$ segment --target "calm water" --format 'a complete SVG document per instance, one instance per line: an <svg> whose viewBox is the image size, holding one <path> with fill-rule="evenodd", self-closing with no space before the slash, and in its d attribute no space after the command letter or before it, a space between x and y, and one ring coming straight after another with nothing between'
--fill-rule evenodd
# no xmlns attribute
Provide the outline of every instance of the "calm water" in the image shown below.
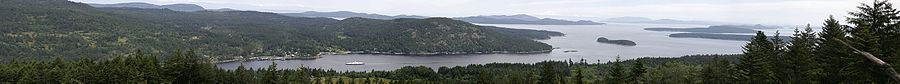
<svg viewBox="0 0 900 84"><path fill-rule="evenodd" d="M404 66L426 66L434 68L444 66L463 66L471 64L500 63L534 63L547 60L566 60L570 59L575 60L581 59L592 60L589 62L604 62L613 60L618 56L625 59L644 57L676 57L685 55L704 54L734 54L741 53L741 46L747 42L741 41L737 41L691 38L670 38L666 35L678 32L664 32L646 31L642 28L653 27L705 27L705 25L684 25L662 24L635 24L611 23L606 25L519 25L497 24L478 24L480 25L506 27L511 28L530 29L556 31L568 34L563 37L554 37L548 40L540 40L540 41L560 48L550 53L542 54L494 54L472 55L430 56L409 56L375 55L360 54L348 55L328 55L320 59L312 60L261 61L239 62L217 64L220 68L233 69L242 64L250 68L261 68L266 67L274 62L278 64L278 68L286 69L295 68L303 66L316 68L331 69L342 71L348 70L355 71L382 70L392 70L400 68ZM638 45L634 46L623 46L611 44L607 44L595 42L598 37L605 37L609 39L616 40L622 39L635 41ZM358 61L365 62L365 65L344 65L346 62ZM578 50L579 52L563 53L567 50ZM786 33L791 31L780 30Z"/></svg>

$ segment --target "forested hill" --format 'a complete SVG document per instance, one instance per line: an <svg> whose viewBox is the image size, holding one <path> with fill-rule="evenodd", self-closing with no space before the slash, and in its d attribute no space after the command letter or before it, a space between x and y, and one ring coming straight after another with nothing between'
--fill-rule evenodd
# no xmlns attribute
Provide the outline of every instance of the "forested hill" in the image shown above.
<svg viewBox="0 0 900 84"><path fill-rule="evenodd" d="M273 13L246 11L238 11L218 12L210 11L182 12L165 9L117 8L94 8L86 4L71 2L64 0L2 0L0 4L0 24L2 36L0 36L0 54L3 58L20 57L32 57L63 56L68 58L89 57L99 57L141 50L150 53L166 53L175 49L193 50L200 54L216 57L221 56L253 56L294 54L304 56L314 55L320 52L344 50L366 50L373 51L390 50L394 52L424 52L422 51L406 51L442 45L457 46L424 51L433 52L481 51L484 50L471 50L477 48L492 51L518 51L550 50L549 45L532 41L526 37L516 36L500 33L475 25L455 20L441 19L405 19L385 21L381 20L338 20L327 18L302 18L285 16ZM529 30L531 31L517 31L525 33L546 31ZM398 37L391 34L407 35L407 37ZM394 42L386 42L387 38Z"/></svg>
<svg viewBox="0 0 900 84"><path fill-rule="evenodd" d="M539 51L543 51L552 49L549 45L521 37L515 37L494 31L497 27L484 27L461 21L444 18L412 19L405 18L390 20L385 20L361 18L349 18L341 21L337 24L332 26L327 27L332 27L342 34L341 45L352 51L365 51L414 54L443 54L484 52L509 51L504 53Z"/></svg>

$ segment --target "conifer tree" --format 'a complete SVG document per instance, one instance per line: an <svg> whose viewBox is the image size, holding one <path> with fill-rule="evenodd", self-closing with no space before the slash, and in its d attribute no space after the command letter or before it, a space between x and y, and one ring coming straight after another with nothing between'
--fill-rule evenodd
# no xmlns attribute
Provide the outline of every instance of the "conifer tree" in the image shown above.
<svg viewBox="0 0 900 84"><path fill-rule="evenodd" d="M812 33L812 28L808 25L801 31L799 28L795 29L795 32L789 46L787 46L788 50L784 56L785 60L782 60L782 67L778 68L785 68L780 71L779 75L783 75L782 78L777 78L782 80L781 83L792 83L796 84L801 83L813 83L810 78L814 78L814 73L817 73L812 68L815 62L812 59L813 54L813 50L815 47L815 34Z"/></svg>
<svg viewBox="0 0 900 84"><path fill-rule="evenodd" d="M876 51L866 51L878 56L883 60L887 62L895 62L894 65L897 62L900 62L900 57L898 57L897 51L900 51L897 47L900 47L900 39L896 39L900 36L900 23L897 22L900 21L900 11L899 11L891 6L893 5L886 0L875 0L870 4L862 4L862 6L858 6L859 11L848 13L853 16L848 19L850 24L854 24L856 27L851 28L851 33L858 33L867 32L862 34L856 34L866 36L865 34L870 33L874 33L870 36L878 36L876 37L861 37L857 40L868 39L879 39L877 40L866 40L869 41L876 41L874 42L864 42L871 46L868 47L876 47L879 49L862 49L865 50L878 50ZM880 45L874 45L871 43L876 43ZM852 36L855 38L857 36Z"/></svg>
<svg viewBox="0 0 900 84"><path fill-rule="evenodd" d="M584 74L584 70L580 64L579 65L575 65L576 69L575 67L575 84L585 84L586 81L584 80L585 78Z"/></svg>
<svg viewBox="0 0 900 84"><path fill-rule="evenodd" d="M773 43L769 41L764 33L759 30L756 35L744 48L744 57L740 59L740 63L738 66L739 71L738 75L737 73L739 81L746 83L756 84L763 83L773 83L776 81L772 80L773 73L771 67L771 62L770 56L775 55L774 51L774 47Z"/></svg>
<svg viewBox="0 0 900 84"><path fill-rule="evenodd" d="M900 58L893 54L898 44L894 44L897 38L893 33L896 32L897 27L900 27L897 23L900 19L897 9L892 8L892 4L885 1L874 0L872 4L863 4L862 6L858 6L859 11L849 13L851 16L848 20L850 24L855 25L849 29L850 36L849 41L855 47L863 51L868 52L890 64L897 64L897 62ZM861 78L859 82L891 83L891 79L888 75L884 74L885 72L880 70L879 67L858 55L853 55L851 60L856 61L857 65L853 65L852 71L860 72L855 78Z"/></svg>
<svg viewBox="0 0 900 84"><path fill-rule="evenodd" d="M628 76L628 79L629 83L634 84L641 84L645 83L645 81L644 74L648 72L647 71L643 61L636 60L636 62L631 66L631 70Z"/></svg>
<svg viewBox="0 0 900 84"><path fill-rule="evenodd" d="M849 66L848 64L854 63L857 61L851 61L851 54L849 49L835 39L847 39L846 27L840 24L839 20L835 20L833 16L828 16L830 17L824 21L822 31L818 35L819 37L816 42L818 46L814 52L816 57L813 57L818 65L815 65L819 68L821 68L822 72L816 74L819 74L818 80L822 82L829 83L840 83L846 80L852 79L848 76L854 75L844 72L843 68Z"/></svg>
<svg viewBox="0 0 900 84"><path fill-rule="evenodd" d="M619 58L617 55L615 62L610 62L612 63L612 67L609 69L608 74L609 74L606 78L606 82L610 84L622 84L627 82L626 80L627 76L625 72L625 68L624 66L619 59Z"/></svg>
<svg viewBox="0 0 900 84"><path fill-rule="evenodd" d="M728 83L733 82L729 77L730 77L729 72L730 71L729 67L730 63L729 62L722 59L717 56L715 56L713 61L707 62L704 66L701 72L700 76L702 80L701 83L706 84L724 84Z"/></svg>
<svg viewBox="0 0 900 84"><path fill-rule="evenodd" d="M541 68L541 70L539 84L548 84L555 83L556 80L558 80L557 77L559 74L555 72L557 67L556 65L550 62L543 62L545 63L539 63Z"/></svg>

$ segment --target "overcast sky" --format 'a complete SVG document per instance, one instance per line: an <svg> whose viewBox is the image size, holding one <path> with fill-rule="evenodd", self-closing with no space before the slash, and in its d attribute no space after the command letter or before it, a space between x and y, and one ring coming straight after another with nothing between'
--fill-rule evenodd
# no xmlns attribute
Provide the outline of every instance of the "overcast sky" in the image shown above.
<svg viewBox="0 0 900 84"><path fill-rule="evenodd" d="M835 15L842 19L848 11L852 11L861 3L871 3L871 0L71 0L76 2L93 3L107 3L143 2L155 4L167 4L184 3L201 5L209 9L224 8L229 8L243 10L251 10L282 13L310 11L348 11L394 15L406 14L411 15L440 16L448 17L457 16L490 15L527 14L542 16L575 17L597 17L604 18L630 16L645 17L657 19L670 18L670 19L716 21L785 25L820 24L829 15Z"/></svg>

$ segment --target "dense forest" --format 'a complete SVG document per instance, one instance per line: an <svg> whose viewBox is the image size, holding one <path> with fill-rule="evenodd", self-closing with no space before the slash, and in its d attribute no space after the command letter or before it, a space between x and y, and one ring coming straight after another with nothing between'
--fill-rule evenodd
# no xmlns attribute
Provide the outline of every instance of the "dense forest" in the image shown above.
<svg viewBox="0 0 900 84"><path fill-rule="evenodd" d="M232 70L220 69L209 63L209 58L200 53L206 52L198 49L180 50L170 50L166 54L152 53L160 51L142 52L139 47L130 52L120 52L107 58L93 59L84 56L79 60L65 60L63 56L47 54L71 54L51 50L66 51L53 46L97 46L101 48L89 50L95 52L110 52L124 47L104 47L102 46L122 45L126 42L132 42L110 34L149 33L145 35L135 35L130 38L162 40L148 42L179 46L194 35L205 33L161 32L182 30L177 28L165 28L169 26L192 26L190 25L164 25L177 23L136 24L130 22L157 22L152 19L131 20L137 18L94 10L82 10L88 6L58 0L1 0L0 10L13 12L2 12L0 15L13 17L2 17L0 24L4 28L0 53L27 56L41 56L56 57L52 60L32 59L13 59L0 65L0 83L238 83L261 84L451 84L640 84L644 83L659 84L685 84L689 83L710 84L808 84L815 83L838 84L895 84L900 82L891 76L892 66L900 65L900 14L888 1L875 1L858 7L858 11L850 12L845 24L833 17L825 20L822 32L815 32L809 27L797 29L791 41L785 41L781 38L769 38L765 33L759 32L744 47L744 53L740 55L700 55L675 58L642 58L622 61L618 60L604 63L586 63L587 60L565 61L548 61L531 64L519 63L498 63L436 68L410 66L391 71L372 71L360 72L327 70L301 67L294 69L276 69L274 64L267 68L255 69L240 68ZM100 44L80 39L66 38L75 35L97 35L118 43L108 43ZM446 24L428 28L442 29L448 26L466 26L467 29L453 29L445 31L461 31L478 27L473 27L460 24L454 25ZM418 19L403 19L388 21L373 21L378 24L388 24L403 23ZM863 55L871 55L891 65L880 65L874 60L868 59ZM48 30L99 30L90 32L61 32ZM183 35L180 39L160 38L167 35ZM52 16L43 14L69 14L79 13L71 16ZM60 45L66 42L86 42L76 45ZM42 10L22 10L33 5ZM352 37L355 33L347 34L329 34L337 37L344 35ZM286 26L306 24L283 24L267 26ZM447 18L424 19L424 20L441 21ZM30 52L45 52L45 54L22 54ZM275 22L289 23L292 18ZM420 22L408 22L412 25L427 24ZM420 31L433 29L411 29L407 31ZM177 34L153 34L155 33L179 33ZM160 49L177 49L173 48L158 47ZM251 22L245 25L259 25ZM39 37L44 39L23 39ZM20 32L22 31L42 31L40 32ZM28 43L28 47L18 47ZM138 47L142 45L130 45L130 47ZM335 23L348 23L334 20ZM227 12L240 14L245 12ZM230 25L223 21L221 25ZM351 21L368 19L351 19ZM49 39L53 41L36 41ZM220 20L209 20L214 23ZM459 33L464 36L470 33ZM329 31L327 27L322 30ZM151 30L160 32L147 32Z"/></svg>
<svg viewBox="0 0 900 84"><path fill-rule="evenodd" d="M479 26L464 22L442 18L384 20L353 19L337 20L329 18L308 18L284 16L275 13L248 11L204 11L188 12L165 9L125 8L94 8L86 4L71 2L64 0L2 0L0 4L0 19L0 34L0 58L45 58L61 56L65 59L76 59L80 57L99 58L141 50L156 54L166 54L173 49L191 49L204 56L229 58L235 56L283 56L287 55L306 56L315 56L320 52L359 51L410 53L449 52L485 52L492 53L496 51L517 52L546 51L552 48L548 45L530 39L545 39L551 36L559 36L558 32L531 30L519 30L504 28ZM436 45L443 48L435 49Z"/></svg>

